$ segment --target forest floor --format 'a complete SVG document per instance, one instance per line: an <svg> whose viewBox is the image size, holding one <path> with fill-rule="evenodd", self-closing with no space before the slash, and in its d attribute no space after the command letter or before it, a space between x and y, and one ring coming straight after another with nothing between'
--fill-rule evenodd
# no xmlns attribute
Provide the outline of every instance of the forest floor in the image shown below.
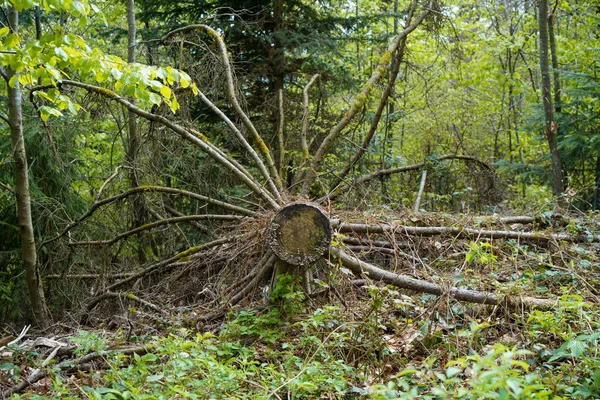
<svg viewBox="0 0 600 400"><path fill-rule="evenodd" d="M0 391L6 396L13 390L12 398L51 398L132 399L219 398L276 399L301 398L444 399L448 398L501 399L600 398L600 247L594 238L600 230L600 220L594 215L540 217L524 223L444 214L409 215L400 222L417 226L468 226L481 228L500 223L502 231L576 235L580 240L535 242L509 238L467 238L450 235L403 238L401 256L390 256L379 247L352 249L357 256L401 273L447 286L475 289L504 296L531 296L556 300L552 309L522 309L459 302L450 297L420 294L352 275L343 267L318 275L314 293L309 296L291 278L257 293L253 301L244 302L218 320L201 322L200 316L211 312L210 303L185 304L164 315L124 302L115 314L94 319L94 326L55 325L55 332L31 333L19 342L0 350ZM334 237L341 247L343 235ZM156 297L156 304L167 303Z"/></svg>

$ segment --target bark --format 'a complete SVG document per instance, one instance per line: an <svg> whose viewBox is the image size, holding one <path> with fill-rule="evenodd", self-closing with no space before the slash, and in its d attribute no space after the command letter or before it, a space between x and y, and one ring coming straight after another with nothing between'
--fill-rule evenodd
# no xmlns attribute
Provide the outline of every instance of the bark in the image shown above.
<svg viewBox="0 0 600 400"><path fill-rule="evenodd" d="M351 270L356 275L361 277L366 275L370 280L377 281L382 281L400 288L426 293L438 296L446 295L460 301L490 305L504 305L510 308L520 309L521 308L534 308L546 310L552 309L558 304L557 300L549 299L544 299L522 296L499 296L494 294L465 289L461 289L453 287L446 287L437 284L384 270L374 265L370 264L348 255L343 250L332 247L330 250L332 255L340 260L344 266Z"/></svg>
<svg viewBox="0 0 600 400"><path fill-rule="evenodd" d="M548 5L547 0L538 1L539 7L538 20L540 59L540 67L542 78L542 100L544 109L545 121L545 131L551 155L553 178L553 193L555 197L560 197L564 193L562 164L558 147L557 136L558 127L554 120L552 101L550 72L549 68L548 47L549 43L548 32Z"/></svg>
<svg viewBox="0 0 600 400"><path fill-rule="evenodd" d="M321 164L326 156L330 151L345 127L350 123L363 107L370 93L376 84L387 71L393 54L398 48L402 40L415 30L430 12L429 6L416 18L417 19L398 35L394 39L380 59L377 67L361 92L356 96L350 108L342 119L337 125L333 127L329 133L324 139L314 156L302 187L301 195L306 196Z"/></svg>
<svg viewBox="0 0 600 400"><path fill-rule="evenodd" d="M45 300L43 287L38 268L35 240L32 219L27 157L24 140L22 121L22 90L16 72L9 67L6 71L7 79L8 117L10 128L12 149L15 172L15 185L14 189L16 201L21 245L21 251L32 309L36 322L40 327L45 328L49 325L49 318ZM12 7L8 10L8 21L14 33L18 33L19 29L18 11ZM9 83L14 76L13 87Z"/></svg>
<svg viewBox="0 0 600 400"><path fill-rule="evenodd" d="M556 11L555 11L549 15L548 20L548 31L549 41L551 53L551 59L553 71L554 91L554 105L556 114L561 112L561 92L560 77L557 52L556 39L554 28L556 21Z"/></svg>

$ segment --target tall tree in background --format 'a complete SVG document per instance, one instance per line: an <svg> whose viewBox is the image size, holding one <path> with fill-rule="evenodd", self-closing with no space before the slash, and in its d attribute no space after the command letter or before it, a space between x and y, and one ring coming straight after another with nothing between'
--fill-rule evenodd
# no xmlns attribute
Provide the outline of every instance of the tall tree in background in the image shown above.
<svg viewBox="0 0 600 400"><path fill-rule="evenodd" d="M538 22L539 32L540 66L542 78L542 100L544 109L545 121L545 132L549 146L551 157L553 177L553 194L557 197L561 196L564 191L563 173L557 139L558 126L554 120L552 100L552 90L549 66L549 46L548 23L548 4L546 0L541 0L539 4Z"/></svg>
<svg viewBox="0 0 600 400"><path fill-rule="evenodd" d="M131 187L136 187L139 185L137 175L137 162L140 145L140 141L136 116L133 112L128 111L128 128L129 134L127 146L127 160L129 169L129 176ZM127 21L128 29L127 52L127 63L136 63L136 51L137 43L136 36L137 32L136 27L135 4L135 0L127 0ZM132 201L133 215L132 228L137 228L143 224L144 212L144 206L142 196L134 196ZM140 262L145 262L145 254L141 242L141 235L138 235L138 257Z"/></svg>
<svg viewBox="0 0 600 400"><path fill-rule="evenodd" d="M8 114L7 121L10 127L15 176L15 193L21 244L21 250L32 309L37 323L41 327L45 328L49 325L49 321L41 278L40 278L32 218L28 166L23 130L22 107L22 91L18 73L9 66L3 74L7 84ZM7 21L12 35L19 35L19 12L13 7L9 7Z"/></svg>

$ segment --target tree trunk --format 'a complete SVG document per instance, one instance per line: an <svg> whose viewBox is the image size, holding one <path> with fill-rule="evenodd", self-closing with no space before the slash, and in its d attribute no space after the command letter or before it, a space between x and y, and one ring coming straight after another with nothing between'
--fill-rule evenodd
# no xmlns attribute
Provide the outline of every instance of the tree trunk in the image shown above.
<svg viewBox="0 0 600 400"><path fill-rule="evenodd" d="M128 111L128 125L129 135L126 152L126 160L129 167L129 178L131 187L134 188L139 186L137 175L138 158L138 154L140 146L140 141L136 116L132 111ZM136 62L136 35L135 0L127 0L128 43L127 54L127 59L128 63L132 63ZM144 221L144 211L145 207L141 196L133 196L132 201L133 217L132 228L135 229L143 225ZM142 242L142 234L138 234L138 259L140 263L144 263L146 258Z"/></svg>
<svg viewBox="0 0 600 400"><path fill-rule="evenodd" d="M32 308L36 322L40 327L45 328L49 325L49 321L41 278L39 274L35 241L32 220L28 171L28 165L25 148L22 121L22 92L18 78L12 84L8 84L18 74L10 68L6 72L7 77L8 116L11 134L12 150L15 169L15 193L23 260ZM14 33L18 33L19 23L18 12L11 7L8 13L8 19Z"/></svg>
<svg viewBox="0 0 600 400"><path fill-rule="evenodd" d="M548 46L549 48L548 27L548 5L546 0L539 2L538 24L539 30L540 67L542 78L542 96L545 118L545 130L551 155L553 175L553 195L560 198L564 190L562 165L559 152L557 140L557 135L558 127L554 121L551 90L551 83L549 67Z"/></svg>

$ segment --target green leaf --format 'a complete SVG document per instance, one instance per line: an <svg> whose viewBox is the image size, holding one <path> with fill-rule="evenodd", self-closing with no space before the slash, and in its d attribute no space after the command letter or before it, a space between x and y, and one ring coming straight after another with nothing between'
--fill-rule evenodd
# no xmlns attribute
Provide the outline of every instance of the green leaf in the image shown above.
<svg viewBox="0 0 600 400"><path fill-rule="evenodd" d="M10 30L9 27L5 27L1 29L0 30L0 37L3 37L9 34Z"/></svg>
<svg viewBox="0 0 600 400"><path fill-rule="evenodd" d="M462 372L462 369L458 367L450 366L452 367L448 367L446 371L446 375L449 379L450 378Z"/></svg>
<svg viewBox="0 0 600 400"><path fill-rule="evenodd" d="M154 375L151 375L146 378L146 382L156 382L164 378L164 375L162 374L158 374Z"/></svg>
<svg viewBox="0 0 600 400"><path fill-rule="evenodd" d="M570 350L572 356L574 357L578 357L582 355L588 347L587 344L581 341L576 340L572 340L567 343L566 348Z"/></svg>
<svg viewBox="0 0 600 400"><path fill-rule="evenodd" d="M46 122L49 118L50 116L54 116L59 117L63 115L60 111L54 108L46 106L42 106L41 108L40 106L40 114L42 121Z"/></svg>
<svg viewBox="0 0 600 400"><path fill-rule="evenodd" d="M167 99L170 99L172 94L172 90L167 86L163 86L160 88L160 92L163 97Z"/></svg>
<svg viewBox="0 0 600 400"><path fill-rule="evenodd" d="M156 105L160 105L162 103L162 99L161 96L156 93L151 93L150 92L149 97L150 102Z"/></svg>

